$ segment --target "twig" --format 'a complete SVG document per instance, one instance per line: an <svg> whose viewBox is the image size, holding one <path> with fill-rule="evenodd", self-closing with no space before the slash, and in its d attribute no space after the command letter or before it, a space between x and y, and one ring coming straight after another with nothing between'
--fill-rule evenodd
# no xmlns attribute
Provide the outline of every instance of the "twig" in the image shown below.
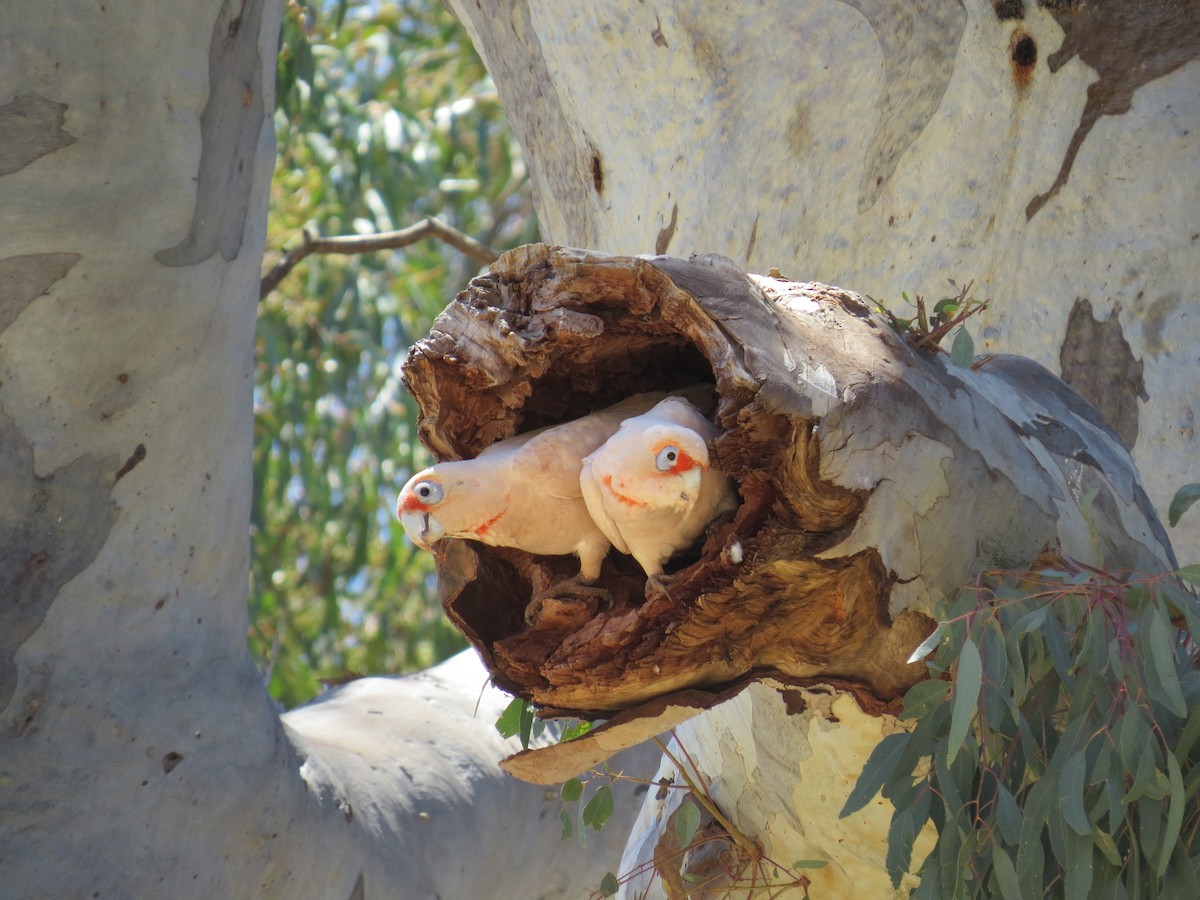
<svg viewBox="0 0 1200 900"><path fill-rule="evenodd" d="M453 247L469 258L485 266L493 262L500 256L496 250L435 218L431 217L401 230L366 236L348 235L318 238L305 231L301 244L286 252L282 258L262 279L260 285L260 300L268 295L299 262L313 254L341 254L348 255L401 248L427 238L438 239Z"/></svg>

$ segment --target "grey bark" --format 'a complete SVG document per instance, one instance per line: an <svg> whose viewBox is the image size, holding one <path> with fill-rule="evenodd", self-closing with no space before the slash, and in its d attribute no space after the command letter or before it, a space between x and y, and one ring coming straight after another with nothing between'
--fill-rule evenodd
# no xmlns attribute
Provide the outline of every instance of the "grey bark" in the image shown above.
<svg viewBox="0 0 1200 900"><path fill-rule="evenodd" d="M412 678L362 680L279 719L246 645L254 329L269 181L274 163L272 73L282 4L273 0L156 3L67 6L29 2L0 4L0 271L0 896L9 897L381 898L574 896L616 863L621 827L584 847L559 840L558 800L542 788L518 784L495 764L515 743L499 739L492 724L504 702L472 654ZM628 821L635 812L627 798L617 811Z"/></svg>

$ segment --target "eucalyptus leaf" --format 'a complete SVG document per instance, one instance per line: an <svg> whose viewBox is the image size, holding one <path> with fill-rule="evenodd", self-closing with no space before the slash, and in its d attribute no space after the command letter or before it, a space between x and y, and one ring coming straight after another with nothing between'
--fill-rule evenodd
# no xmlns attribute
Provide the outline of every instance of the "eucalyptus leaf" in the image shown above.
<svg viewBox="0 0 1200 900"><path fill-rule="evenodd" d="M695 803L688 799L681 804L674 816L674 824L676 835L681 846L686 848L690 845L700 825L701 817L699 809Z"/></svg>
<svg viewBox="0 0 1200 900"><path fill-rule="evenodd" d="M904 708L900 718L906 720L925 717L935 707L944 703L950 690L951 686L949 682L939 679L927 679L916 684L907 691L904 698Z"/></svg>
<svg viewBox="0 0 1200 900"><path fill-rule="evenodd" d="M910 734L906 732L899 732L884 737L872 751L863 768L838 817L843 818L861 809L874 797L893 774L899 759L910 739Z"/></svg>
<svg viewBox="0 0 1200 900"><path fill-rule="evenodd" d="M1022 894L1014 865L1010 857L1002 847L994 846L992 853L993 872L1000 895L1005 900L1022 900Z"/></svg>
<svg viewBox="0 0 1200 900"><path fill-rule="evenodd" d="M618 880L614 874L610 871L605 874L600 884L600 892L603 897L608 897L615 896L618 892L620 888Z"/></svg>
<svg viewBox="0 0 1200 900"><path fill-rule="evenodd" d="M610 817L614 808L613 797L611 789L608 785L601 785L583 809L583 823L597 831L601 829Z"/></svg>
<svg viewBox="0 0 1200 900"><path fill-rule="evenodd" d="M943 635L943 625L939 623L932 633L916 647L907 660L907 664L912 664L917 662L929 655L939 644Z"/></svg>
<svg viewBox="0 0 1200 900"><path fill-rule="evenodd" d="M979 651L974 641L967 637L960 652L954 685L954 693L950 726L947 742L947 762L952 763L963 744L977 708L982 682L982 663Z"/></svg>
<svg viewBox="0 0 1200 900"><path fill-rule="evenodd" d="M1016 847L1020 843L1023 815L1013 795L1005 785L999 785L996 794L996 821L1005 842Z"/></svg>
<svg viewBox="0 0 1200 900"><path fill-rule="evenodd" d="M960 368L970 368L974 358L974 345L973 340L965 326L960 326L951 345L951 361Z"/></svg>
<svg viewBox="0 0 1200 900"><path fill-rule="evenodd" d="M1154 604L1149 607L1149 625L1146 636L1150 660L1150 668L1160 689L1157 696L1167 707L1173 713L1181 718L1187 718L1187 708L1183 696L1175 663L1178 641L1173 629L1168 623L1166 617L1158 605Z"/></svg>
<svg viewBox="0 0 1200 900"><path fill-rule="evenodd" d="M1154 872L1161 877L1166 871L1174 848L1179 837L1185 808L1185 801L1183 779L1180 767L1174 755L1168 751L1166 758L1170 791L1166 824L1159 845L1156 849L1156 856L1154 864Z"/></svg>
<svg viewBox="0 0 1200 900"><path fill-rule="evenodd" d="M1063 818L1071 828L1081 835L1091 834L1092 829L1084 804L1084 789L1086 774L1086 755L1082 750L1072 755L1063 770L1060 782L1060 794Z"/></svg>
<svg viewBox="0 0 1200 900"><path fill-rule="evenodd" d="M576 777L564 782L560 790L561 799L566 802L575 802L580 798L583 788L582 782Z"/></svg>
<svg viewBox="0 0 1200 900"><path fill-rule="evenodd" d="M1171 527L1176 526L1184 514L1200 497L1200 483L1189 483L1181 487L1174 496L1169 506L1168 513L1168 521Z"/></svg>

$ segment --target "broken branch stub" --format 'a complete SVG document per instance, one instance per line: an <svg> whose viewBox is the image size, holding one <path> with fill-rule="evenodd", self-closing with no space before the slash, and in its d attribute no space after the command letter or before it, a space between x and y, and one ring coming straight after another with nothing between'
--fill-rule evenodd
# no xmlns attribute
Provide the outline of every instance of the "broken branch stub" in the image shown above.
<svg viewBox="0 0 1200 900"><path fill-rule="evenodd" d="M454 539L435 544L440 593L448 616L480 651L498 685L539 705L543 714L605 717L673 693L697 688L715 698L758 677L790 683L828 682L848 686L868 708L882 709L927 673L923 664L907 664L909 653L933 630L932 604L991 566L1025 566L1048 544L1077 558L1131 566L1170 559L1169 548L1124 450L1091 409L1036 364L1013 358L984 358L975 371L955 368L943 354L912 350L858 295L832 287L747 275L723 257L631 259L532 244L505 254L451 303L405 361L404 380L422 410L420 437L440 460L471 458L496 440L587 414L635 393L709 382L716 385L714 465L735 479L742 502L732 520L714 523L699 548L668 565L667 592L654 590L634 560L613 550L591 590L574 583L577 561ZM1102 527L1079 513L1080 494L1094 486L1105 497Z"/></svg>

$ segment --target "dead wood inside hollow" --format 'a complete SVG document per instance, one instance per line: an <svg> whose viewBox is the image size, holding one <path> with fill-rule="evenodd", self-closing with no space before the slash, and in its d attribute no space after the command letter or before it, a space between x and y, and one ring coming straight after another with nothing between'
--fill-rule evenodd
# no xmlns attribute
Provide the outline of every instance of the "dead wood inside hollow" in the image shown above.
<svg viewBox="0 0 1200 900"><path fill-rule="evenodd" d="M670 567L670 593L647 592L644 574L631 558L611 550L594 594L557 588L578 569L574 558L535 557L521 551L447 539L437 545L438 582L447 614L481 652L499 685L538 704L546 712L596 717L689 687L720 689L753 676L850 681L882 700L894 698L923 675L922 667L906 665L907 654L932 628L932 620L918 612L888 613L893 576L871 547L843 555L828 552L852 531L867 493L836 486L821 477L820 414L856 396L850 386L869 386L881 362L905 348L855 296L835 289L771 280L771 291L790 296L785 304L724 259L623 259L533 244L507 254L450 305L405 362L405 381L422 409L421 438L440 459L469 458L503 437L587 414L633 393L714 382L719 399L714 418L723 432L713 445L714 464L736 480L743 501L734 518L711 529L701 548ZM830 385L846 386L840 398L828 393Z"/></svg>

